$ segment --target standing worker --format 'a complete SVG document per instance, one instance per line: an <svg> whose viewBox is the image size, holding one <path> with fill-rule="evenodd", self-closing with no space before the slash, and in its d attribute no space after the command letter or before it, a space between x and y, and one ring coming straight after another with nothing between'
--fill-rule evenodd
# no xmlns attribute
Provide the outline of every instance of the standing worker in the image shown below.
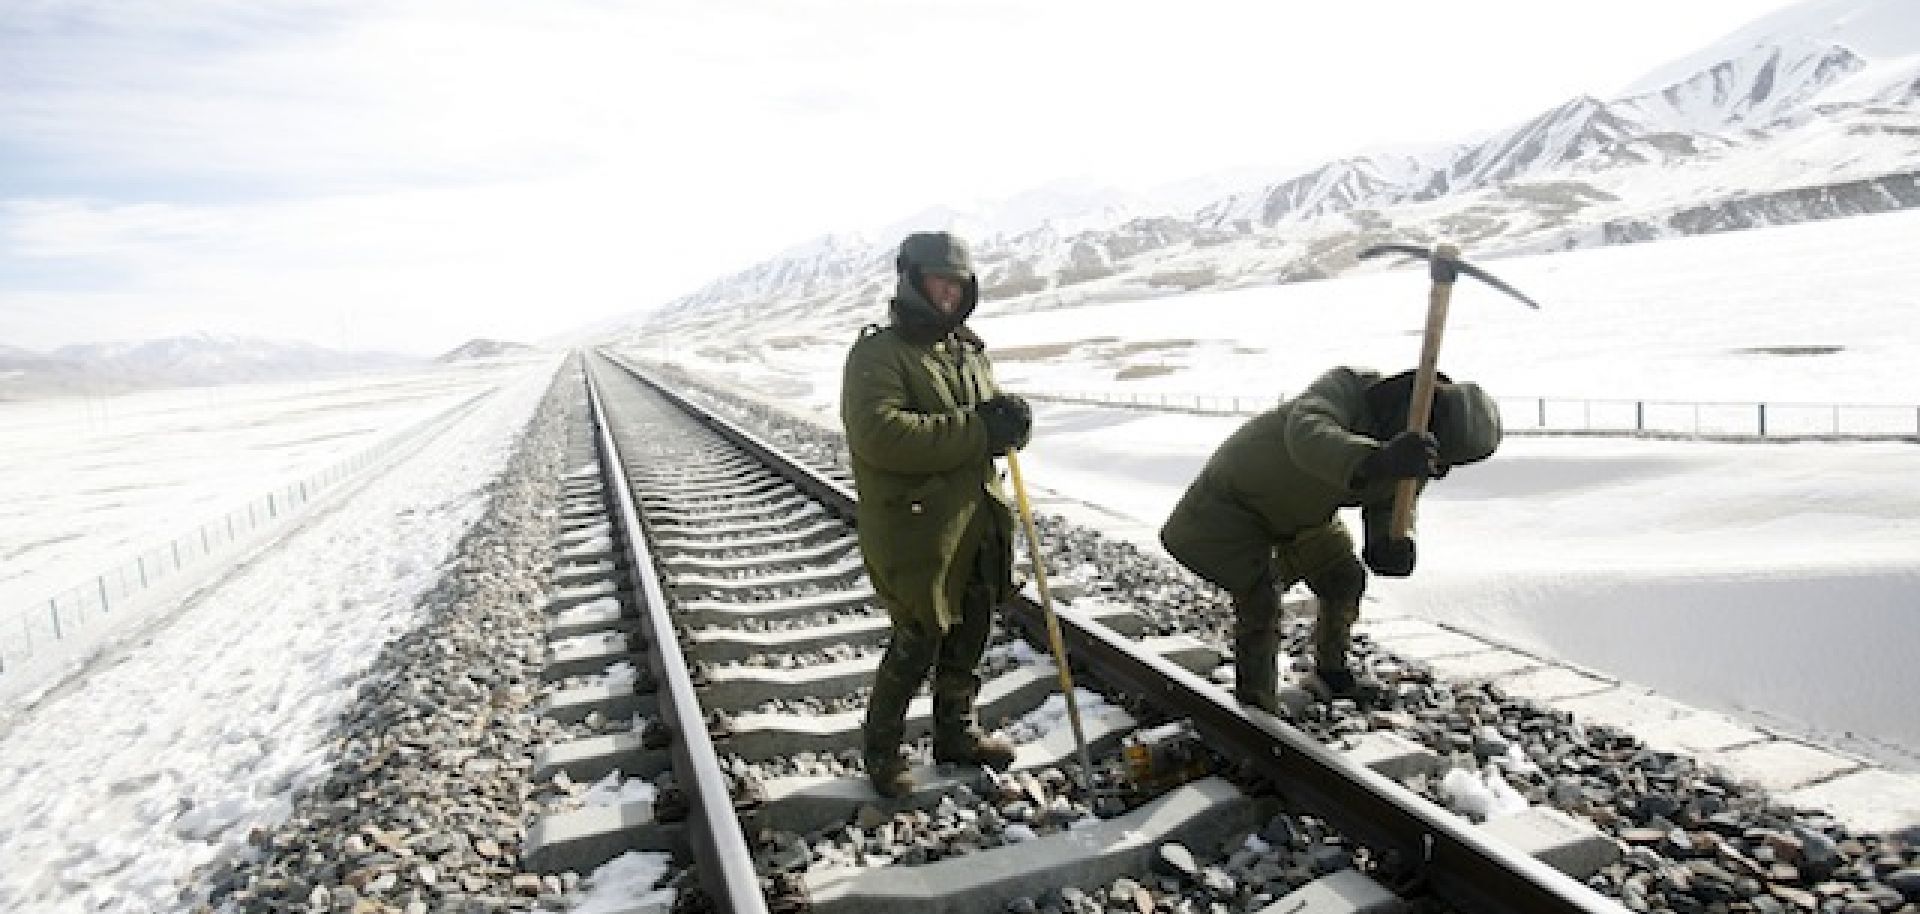
<svg viewBox="0 0 1920 914"><path fill-rule="evenodd" d="M1236 698L1277 715L1281 596L1294 583L1305 582L1319 602L1312 638L1317 690L1333 697L1369 698L1375 684L1358 682L1347 659L1351 625L1357 620L1369 570L1387 577L1406 577L1415 569L1414 541L1391 534L1392 504L1399 480L1441 478L1450 468L1483 460L1493 454L1503 435L1496 403L1475 384L1453 384L1443 374L1435 394L1430 432L1408 431L1409 404L1415 376L1411 371L1385 378L1373 371L1339 366L1324 373L1301 395L1249 420L1218 447L1161 528L1160 541L1180 564L1230 593L1235 611ZM1337 510L1360 506L1365 529L1364 568Z"/></svg>
<svg viewBox="0 0 1920 914"><path fill-rule="evenodd" d="M910 794L914 784L901 751L907 705L932 672L934 760L1007 769L1015 756L1011 742L982 733L973 705L981 684L977 669L989 637L993 609L1012 595L1012 514L993 457L1026 446L1032 415L1024 399L998 392L981 339L964 325L978 302L978 283L966 243L945 231L909 235L895 258L899 284L890 306L890 326L869 326L847 354L840 407L858 498L857 527L865 568L891 621L891 637L875 675L864 728L864 761L878 793L896 798Z"/></svg>

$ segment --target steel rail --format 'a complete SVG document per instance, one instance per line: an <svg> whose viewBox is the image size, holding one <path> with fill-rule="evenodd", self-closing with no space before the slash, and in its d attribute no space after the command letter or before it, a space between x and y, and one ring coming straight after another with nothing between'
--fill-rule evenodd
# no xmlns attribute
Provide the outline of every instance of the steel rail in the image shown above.
<svg viewBox="0 0 1920 914"><path fill-rule="evenodd" d="M1192 720L1210 747L1246 764L1274 783L1292 805L1321 817L1342 834L1380 853L1393 853L1401 870L1419 878L1434 894L1461 909L1478 912L1619 914L1621 906L1548 865L1476 833L1468 822L1419 797L1392 780L1350 760L1275 717L1239 704L1216 686L1162 658L1138 651L1126 637L1069 608L1055 607L1060 622L1068 631L1069 652L1108 685ZM1037 605L1023 597L1008 609L1022 627L1037 634L1044 623Z"/></svg>
<svg viewBox="0 0 1920 914"><path fill-rule="evenodd" d="M713 904L728 914L767 914L769 909L732 801L728 778L722 772L687 665L676 638L675 629L635 501L589 360L585 374L601 465L613 500L612 511L642 610L663 719L670 730L677 782L688 796L693 827L688 829L702 884Z"/></svg>
<svg viewBox="0 0 1920 914"><path fill-rule="evenodd" d="M1622 906L1546 864L1478 834L1469 823L1372 770L1352 762L1278 718L1240 705L1221 689L1173 663L1140 650L1124 636L1071 608L1055 607L1071 656L1104 682L1181 717L1191 718L1210 746L1246 764L1276 785L1291 804L1328 822L1334 829L1379 853L1393 853L1399 867L1439 898L1463 910L1501 914L1621 914ZM712 414L628 363L613 360L721 435L748 450L823 502L828 509L852 521L855 497L846 487L791 459L726 418ZM1005 607L1008 617L1038 639L1045 639L1042 607L1021 595Z"/></svg>

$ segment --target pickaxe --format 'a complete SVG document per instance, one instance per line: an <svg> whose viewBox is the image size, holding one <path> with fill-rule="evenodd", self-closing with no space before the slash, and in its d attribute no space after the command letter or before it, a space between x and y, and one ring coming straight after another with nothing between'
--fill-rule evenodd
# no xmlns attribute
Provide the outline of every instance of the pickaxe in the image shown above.
<svg viewBox="0 0 1920 914"><path fill-rule="evenodd" d="M1387 243L1370 246L1357 255L1362 259L1388 254L1401 254L1429 261L1431 286L1421 355L1409 408L1408 430L1425 432L1430 424L1438 356L1453 287L1458 275L1462 273L1472 276L1516 298L1535 309L1540 307L1527 296L1485 271L1460 259L1459 248L1449 244L1438 245L1431 250L1411 245ZM1393 507L1391 537L1397 539L1406 538L1411 526L1417 480L1405 479L1398 484Z"/></svg>

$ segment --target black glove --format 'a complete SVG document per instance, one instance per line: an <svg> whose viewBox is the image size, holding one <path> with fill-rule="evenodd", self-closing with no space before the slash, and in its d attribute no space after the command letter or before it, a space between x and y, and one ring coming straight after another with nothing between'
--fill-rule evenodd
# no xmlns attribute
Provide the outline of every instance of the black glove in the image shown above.
<svg viewBox="0 0 1920 914"><path fill-rule="evenodd" d="M976 412L985 423L989 453L995 455L1005 454L1010 450L1022 449L1029 443L1032 423L1031 408L1023 398L1010 394L1001 394L977 405Z"/></svg>
<svg viewBox="0 0 1920 914"><path fill-rule="evenodd" d="M1359 468L1361 476L1367 480L1396 479L1421 479L1435 477L1441 474L1438 442L1430 432L1408 430L1395 435L1363 460Z"/></svg>
<svg viewBox="0 0 1920 914"><path fill-rule="evenodd" d="M1387 577L1407 577L1415 570L1416 552L1414 541L1410 538L1380 538L1369 540L1363 551L1363 562L1376 574Z"/></svg>

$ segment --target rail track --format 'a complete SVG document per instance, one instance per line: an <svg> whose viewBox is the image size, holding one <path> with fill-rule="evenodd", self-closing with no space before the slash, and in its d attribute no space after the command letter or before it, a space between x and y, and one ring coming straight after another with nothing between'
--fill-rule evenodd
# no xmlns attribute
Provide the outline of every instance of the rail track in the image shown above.
<svg viewBox="0 0 1920 914"><path fill-rule="evenodd" d="M1020 745L1009 773L928 765L923 741L914 797L881 801L859 768L859 720L888 623L864 577L852 527L853 495L845 478L812 468L619 362L590 354L585 379L592 403L594 462L567 478L547 677L556 683L542 713L572 725L577 738L551 746L536 762L535 779L603 780L618 771L624 802L547 816L533 825L524 855L532 869L586 871L626 849L666 851L697 873L704 908L722 911L1109 911L1347 911L1408 904L1437 911L1618 911L1616 902L1401 787L1398 780L1435 767L1440 758L1407 739L1360 733L1333 748L1273 717L1241 708L1207 678L1222 659L1214 648L1122 604L1090 600L1058 608L1094 751L1093 796L1082 789L1071 733L1060 723L1056 671L1045 653L1042 609L1024 597L1007 606L987 656L981 720L1003 725ZM927 699L909 709L909 735L926 730ZM1567 836L1553 836L1533 849L1551 859Z"/></svg>

